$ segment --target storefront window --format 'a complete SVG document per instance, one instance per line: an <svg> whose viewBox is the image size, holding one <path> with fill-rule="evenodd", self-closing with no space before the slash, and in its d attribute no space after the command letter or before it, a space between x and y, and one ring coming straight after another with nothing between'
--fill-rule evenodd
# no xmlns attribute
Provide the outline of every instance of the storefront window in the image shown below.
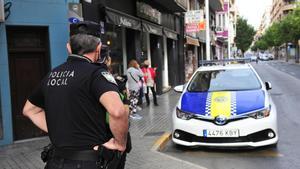
<svg viewBox="0 0 300 169"><path fill-rule="evenodd" d="M117 74L121 75L124 73L123 70L123 62L122 43L122 30L120 26L113 25L109 24L107 24L106 27L106 31L102 39L103 44L107 45L109 49L111 58L112 58L112 65L111 63L112 70L112 74Z"/></svg>

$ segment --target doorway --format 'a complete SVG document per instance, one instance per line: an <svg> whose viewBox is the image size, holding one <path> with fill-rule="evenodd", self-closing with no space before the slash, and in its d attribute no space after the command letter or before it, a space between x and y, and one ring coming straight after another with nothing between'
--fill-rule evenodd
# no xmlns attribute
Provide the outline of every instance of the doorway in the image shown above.
<svg viewBox="0 0 300 169"><path fill-rule="evenodd" d="M151 61L151 66L157 68L156 73L156 90L159 95L163 93L163 85L162 81L163 77L162 75L164 68L163 51L163 40L161 36L154 35L150 34L150 43Z"/></svg>
<svg viewBox="0 0 300 169"><path fill-rule="evenodd" d="M178 60L177 56L178 54L176 48L177 50L177 45L176 43L177 41L171 39L167 39L167 43L168 61L168 71L169 83L172 87L176 85L179 67L178 66Z"/></svg>
<svg viewBox="0 0 300 169"><path fill-rule="evenodd" d="M46 134L36 127L28 118L24 117L22 113L22 109L28 96L39 83L46 74L50 69L49 60L49 42L48 27L15 26L6 26L7 34L8 49L9 67L10 81L11 97L12 109L13 125L13 132L14 140L19 140L42 136Z"/></svg>

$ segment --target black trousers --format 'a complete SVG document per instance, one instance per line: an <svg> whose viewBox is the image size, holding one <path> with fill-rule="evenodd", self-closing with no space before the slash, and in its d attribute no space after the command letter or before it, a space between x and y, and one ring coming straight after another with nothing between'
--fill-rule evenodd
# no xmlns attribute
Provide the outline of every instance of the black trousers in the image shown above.
<svg viewBox="0 0 300 169"><path fill-rule="evenodd" d="M149 94L149 89L151 89L153 97L154 104L157 104L157 100L155 88L153 87L151 87L147 86L147 93L145 94L147 105L151 104L150 103Z"/></svg>
<svg viewBox="0 0 300 169"><path fill-rule="evenodd" d="M70 160L57 157L53 157L55 158L50 159L47 163L45 167L45 169L98 169L95 161L86 161ZM126 158L126 154L125 152L122 156L122 159L120 163L118 168L116 169L123 169L125 168Z"/></svg>

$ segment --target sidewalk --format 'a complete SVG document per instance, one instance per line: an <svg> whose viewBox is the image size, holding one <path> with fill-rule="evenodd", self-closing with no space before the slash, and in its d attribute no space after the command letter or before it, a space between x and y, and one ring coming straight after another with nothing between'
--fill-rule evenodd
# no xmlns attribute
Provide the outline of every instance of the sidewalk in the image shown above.
<svg viewBox="0 0 300 169"><path fill-rule="evenodd" d="M159 106L155 107L151 103L149 107L145 107L139 114L144 117L140 120L132 120L130 129L132 137L133 146L133 150L128 156L126 164L126 169L155 169L159 168L164 169L194 169L198 167L187 162L178 160L151 149L157 139L167 131L171 131L171 113L180 95L172 91L158 97ZM44 167L44 163L40 159L41 148L49 143L49 139L45 137L30 141L21 143L17 143L4 147L0 147L0 169L40 169Z"/></svg>
<svg viewBox="0 0 300 169"><path fill-rule="evenodd" d="M299 65L300 65L300 63L296 63L295 60L296 59L289 59L287 63L285 58L283 59L278 60L278 61L290 64Z"/></svg>

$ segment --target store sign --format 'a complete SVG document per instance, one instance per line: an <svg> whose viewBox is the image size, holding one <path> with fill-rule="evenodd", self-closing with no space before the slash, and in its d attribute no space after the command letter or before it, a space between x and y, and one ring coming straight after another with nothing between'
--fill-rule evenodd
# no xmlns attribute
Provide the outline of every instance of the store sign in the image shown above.
<svg viewBox="0 0 300 169"><path fill-rule="evenodd" d="M196 24L187 24L186 27L186 32L189 33L198 32L198 25Z"/></svg>
<svg viewBox="0 0 300 169"><path fill-rule="evenodd" d="M189 24L198 23L202 21L204 21L204 11L202 10L192 10L194 11L189 11L185 13L185 24Z"/></svg>
<svg viewBox="0 0 300 169"><path fill-rule="evenodd" d="M185 13L185 20L186 28L186 32L190 33L194 32L198 32L202 30L205 30L205 24L204 15L204 11L202 10L192 10L194 11L189 11Z"/></svg>
<svg viewBox="0 0 300 169"><path fill-rule="evenodd" d="M142 2L137 2L137 16L139 16L140 17L156 23L159 24L161 24L161 12L158 11L158 10L147 4Z"/></svg>
<svg viewBox="0 0 300 169"><path fill-rule="evenodd" d="M203 21L199 23L186 24L186 25L185 29L186 27L186 32L189 33L193 33L205 30L205 22Z"/></svg>
<svg viewBox="0 0 300 169"><path fill-rule="evenodd" d="M127 19L126 18L120 17L120 24L127 27L132 27L132 23Z"/></svg>

